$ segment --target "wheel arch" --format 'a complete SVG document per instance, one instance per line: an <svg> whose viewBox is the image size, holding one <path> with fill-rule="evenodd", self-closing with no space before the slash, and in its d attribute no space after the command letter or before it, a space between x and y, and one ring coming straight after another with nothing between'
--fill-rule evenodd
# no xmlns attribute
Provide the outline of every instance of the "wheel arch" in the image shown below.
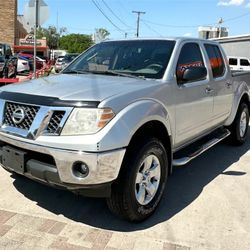
<svg viewBox="0 0 250 250"><path fill-rule="evenodd" d="M126 151L125 158L127 153L128 154L129 154L129 149L135 144L143 137L147 136L150 137L154 137L160 140L162 143L167 153L168 159L168 164L169 168L168 171L170 175L172 172L172 140L171 135L169 135L168 131L164 124L161 122L157 120L153 120L145 123L135 131L135 132L131 138L129 143L127 152Z"/></svg>
<svg viewBox="0 0 250 250"><path fill-rule="evenodd" d="M240 94L242 95L235 95L235 97L232 104L232 108L231 113L225 124L225 126L230 126L234 121L237 114L237 112L242 102L245 102L247 104L249 112L250 114L250 98L248 92L245 91Z"/></svg>
<svg viewBox="0 0 250 250"><path fill-rule="evenodd" d="M250 104L249 95L245 93L244 93L240 100L238 107L239 107L239 105L243 102L245 102L247 104L249 112L250 110Z"/></svg>

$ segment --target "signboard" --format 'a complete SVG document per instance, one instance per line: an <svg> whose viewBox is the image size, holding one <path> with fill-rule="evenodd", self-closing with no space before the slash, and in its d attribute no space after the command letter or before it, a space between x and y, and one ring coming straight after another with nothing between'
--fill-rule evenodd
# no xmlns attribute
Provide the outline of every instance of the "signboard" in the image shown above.
<svg viewBox="0 0 250 250"><path fill-rule="evenodd" d="M22 45L27 45L34 46L34 35L30 34L28 34L24 39L20 39L19 44ZM42 44L43 43L39 40L37 40L36 44L37 46L41 46Z"/></svg>
<svg viewBox="0 0 250 250"><path fill-rule="evenodd" d="M35 24L35 15L36 17L35 4L36 0L30 0L28 4L25 5L24 12L24 18L26 21L30 26L34 26ZM48 5L43 1L45 0L37 0L38 2L38 25L40 26L46 22L48 20L49 16L49 10Z"/></svg>

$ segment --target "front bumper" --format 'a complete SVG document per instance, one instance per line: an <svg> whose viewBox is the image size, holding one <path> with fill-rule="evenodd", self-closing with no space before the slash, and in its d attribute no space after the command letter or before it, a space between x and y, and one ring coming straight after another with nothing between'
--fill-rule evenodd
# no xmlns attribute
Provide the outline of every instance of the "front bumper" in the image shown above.
<svg viewBox="0 0 250 250"><path fill-rule="evenodd" d="M118 176L122 162L125 153L125 149L121 149L105 152L88 153L86 152L69 150L38 145L34 142L30 143L14 138L11 136L0 133L0 156L2 155L3 147L8 146L21 151L26 152L28 156L25 162L24 172L22 174L34 179L40 180L49 184L65 187L68 189L78 189L86 187L91 187L91 185L100 185L114 181ZM89 168L89 174L83 178L75 175L72 169L73 164L80 161L85 163ZM0 163L8 170L15 171L9 166L4 166L2 161L2 157L0 157ZM52 161L46 159L51 157Z"/></svg>

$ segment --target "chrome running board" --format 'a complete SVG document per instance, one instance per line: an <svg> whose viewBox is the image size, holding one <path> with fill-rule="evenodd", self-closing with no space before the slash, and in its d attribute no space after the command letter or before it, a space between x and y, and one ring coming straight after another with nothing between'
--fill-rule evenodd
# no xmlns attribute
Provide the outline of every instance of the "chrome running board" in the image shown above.
<svg viewBox="0 0 250 250"><path fill-rule="evenodd" d="M188 163L192 160L200 155L227 137L231 134L229 130L225 129L224 129L222 134L210 140L199 147L194 149L197 149L192 153L188 154L188 156L185 156L177 159L173 159L173 166L182 166Z"/></svg>

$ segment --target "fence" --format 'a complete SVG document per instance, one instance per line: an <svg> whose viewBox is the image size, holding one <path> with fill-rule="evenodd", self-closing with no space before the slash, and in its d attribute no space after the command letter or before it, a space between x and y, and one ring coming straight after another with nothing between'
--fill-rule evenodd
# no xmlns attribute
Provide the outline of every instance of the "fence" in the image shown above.
<svg viewBox="0 0 250 250"><path fill-rule="evenodd" d="M17 83L33 79L34 77L34 72L30 72L29 75L24 78L20 79L21 78L0 78L0 86L1 86L13 83ZM48 76L50 73L52 69L52 65L50 63L46 63L41 69L37 70L35 74L36 74L36 78L39 78L44 76Z"/></svg>

